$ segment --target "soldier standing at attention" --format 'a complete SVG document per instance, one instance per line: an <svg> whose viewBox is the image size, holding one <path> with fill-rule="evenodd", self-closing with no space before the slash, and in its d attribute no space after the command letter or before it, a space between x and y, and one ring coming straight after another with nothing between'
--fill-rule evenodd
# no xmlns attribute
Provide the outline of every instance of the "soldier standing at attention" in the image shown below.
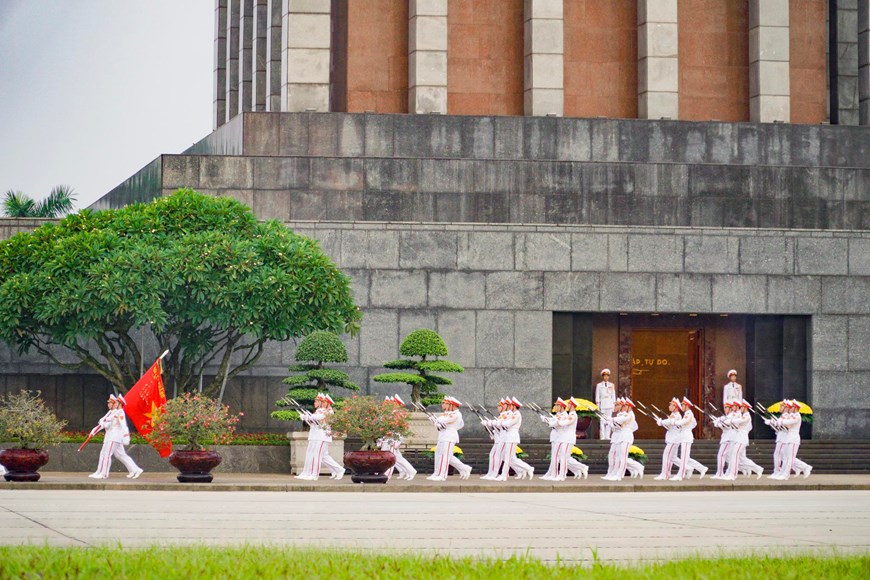
<svg viewBox="0 0 870 580"><path fill-rule="evenodd" d="M130 443L130 433L123 407L127 403L122 395L110 395L107 405L109 410L99 421L98 427L106 431L97 470L88 476L91 478L98 479L108 479L113 455L120 460L128 470L128 478L137 479L144 471L127 455L124 446Z"/></svg>
<svg viewBox="0 0 870 580"><path fill-rule="evenodd" d="M728 371L727 376L730 382L723 386L723 405L730 403L739 403L744 399L743 387L736 382L737 378L737 371L733 369Z"/></svg>
<svg viewBox="0 0 870 580"><path fill-rule="evenodd" d="M616 390L615 386L609 379L611 374L610 369L606 368L601 371L602 381L596 385L595 394L595 402L604 417L611 417L613 413L616 399ZM611 434L612 424L604 421L600 421L600 439L606 440L610 438Z"/></svg>

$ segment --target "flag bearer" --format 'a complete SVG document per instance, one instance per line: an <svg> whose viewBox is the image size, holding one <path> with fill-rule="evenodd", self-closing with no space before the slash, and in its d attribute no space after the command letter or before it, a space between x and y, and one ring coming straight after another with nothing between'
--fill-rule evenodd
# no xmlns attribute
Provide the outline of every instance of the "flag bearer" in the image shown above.
<svg viewBox="0 0 870 580"><path fill-rule="evenodd" d="M96 479L108 479L113 455L128 469L128 478L137 479L144 471L127 455L124 446L130 443L130 433L123 407L127 403L122 395L111 395L107 401L108 411L99 421L98 427L105 431L103 446L101 450L99 462L97 470L88 477Z"/></svg>
<svg viewBox="0 0 870 580"><path fill-rule="evenodd" d="M333 407L334 401L328 393L318 393L314 402L315 411L311 413L306 412L301 418L310 426L304 467L302 472L294 478L306 480L318 480L322 466L324 463L331 473L330 479L341 480L346 470L329 455L329 447L332 440L332 433L328 423L334 412Z"/></svg>

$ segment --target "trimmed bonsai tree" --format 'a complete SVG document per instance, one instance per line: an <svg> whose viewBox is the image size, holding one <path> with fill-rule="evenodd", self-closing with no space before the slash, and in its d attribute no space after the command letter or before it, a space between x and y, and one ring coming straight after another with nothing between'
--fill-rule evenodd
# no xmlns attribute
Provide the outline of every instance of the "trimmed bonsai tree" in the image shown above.
<svg viewBox="0 0 870 580"><path fill-rule="evenodd" d="M328 331L314 331L299 344L295 357L298 364L288 367L289 371L299 373L285 378L282 382L290 386L286 398L276 402L276 406L281 407L293 406L287 399L293 399L305 407L313 411L313 402L318 392L328 392L330 387L339 387L354 391L360 388L351 380L346 372L323 367L325 363L346 363L348 358L345 346L336 334ZM300 420L299 411L287 408L272 412L272 418L289 421Z"/></svg>
<svg viewBox="0 0 870 580"><path fill-rule="evenodd" d="M440 403L444 396L439 390L439 386L453 384L452 380L434 373L454 372L459 373L464 372L464 368L456 363L440 358L448 356L448 349L443 339L434 331L427 329L421 329L412 332L404 339L400 347L400 354L406 357L417 357L396 360L385 363L386 368L406 371L385 373L372 377L374 381L385 383L405 383L412 387L412 402L427 405Z"/></svg>

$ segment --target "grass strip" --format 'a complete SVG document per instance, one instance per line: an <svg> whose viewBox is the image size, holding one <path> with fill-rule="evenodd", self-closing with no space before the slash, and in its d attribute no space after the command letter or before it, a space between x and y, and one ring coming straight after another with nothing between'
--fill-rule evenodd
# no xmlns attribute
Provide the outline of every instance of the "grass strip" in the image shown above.
<svg viewBox="0 0 870 580"><path fill-rule="evenodd" d="M364 578L391 579L430 578L585 578L607 579L644 578L726 578L733 580L748 578L803 579L808 577L823 578L870 578L870 555L855 555L773 557L761 556L694 559L633 565L629 568L596 562L589 566L544 563L533 558L515 557L503 560L416 556L262 546L230 547L181 546L128 549L117 547L93 548L67 548L43 546L0 546L0 578L90 578L101 577L147 579L230 578L300 578L311 579Z"/></svg>

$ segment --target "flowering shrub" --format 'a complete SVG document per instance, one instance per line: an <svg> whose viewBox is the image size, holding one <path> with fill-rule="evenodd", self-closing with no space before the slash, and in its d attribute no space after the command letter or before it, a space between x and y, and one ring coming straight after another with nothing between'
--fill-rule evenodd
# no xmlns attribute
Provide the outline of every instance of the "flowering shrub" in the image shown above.
<svg viewBox="0 0 870 580"><path fill-rule="evenodd" d="M386 436L406 436L411 433L408 422L409 412L390 401L376 401L373 397L361 396L355 396L349 399L345 399L337 408L329 423L333 433L349 437L361 438L363 442L362 450L373 450L377 449L376 441Z"/></svg>
<svg viewBox="0 0 870 580"><path fill-rule="evenodd" d="M425 458L434 459L436 449L435 445L427 449L420 452L420 456ZM454 445L453 450L453 455L460 460L464 460L464 456L463 452L459 446Z"/></svg>
<svg viewBox="0 0 870 580"><path fill-rule="evenodd" d="M228 445L274 446L290 446L290 440L283 434L259 432L257 433L234 433L229 441L225 441L221 444ZM84 442L88 435L88 431L64 431L62 434L62 442L67 443L80 443ZM147 445L148 441L143 437L137 433L131 433L131 444L138 444ZM91 443L99 443L103 441L104 434L100 432L91 439ZM183 437L179 437L172 441L177 444L187 444L187 440ZM215 444L214 439L205 441L207 445Z"/></svg>
<svg viewBox="0 0 870 580"><path fill-rule="evenodd" d="M523 450L518 444L515 451L515 453L516 457L520 459L524 459L529 457L528 453Z"/></svg>
<svg viewBox="0 0 870 580"><path fill-rule="evenodd" d="M16 442L21 449L43 449L61 442L61 432L67 421L57 419L52 411L47 408L40 396L41 392L34 393L23 390L16 394L9 394L0 403L0 440Z"/></svg>
<svg viewBox="0 0 870 580"><path fill-rule="evenodd" d="M629 450L629 457L640 463L645 465L648 461L648 457L642 449L634 445L632 445Z"/></svg>
<svg viewBox="0 0 870 580"><path fill-rule="evenodd" d="M153 430L149 437L160 445L172 441L179 443L183 441L187 444L186 450L202 450L209 444L226 444L230 442L236 426L242 413L235 415L230 414L229 407L200 394L186 393L168 401L152 420Z"/></svg>
<svg viewBox="0 0 870 580"><path fill-rule="evenodd" d="M575 398L579 405L576 409L577 417L585 417L596 418L597 416L598 407L595 403L585 399Z"/></svg>

